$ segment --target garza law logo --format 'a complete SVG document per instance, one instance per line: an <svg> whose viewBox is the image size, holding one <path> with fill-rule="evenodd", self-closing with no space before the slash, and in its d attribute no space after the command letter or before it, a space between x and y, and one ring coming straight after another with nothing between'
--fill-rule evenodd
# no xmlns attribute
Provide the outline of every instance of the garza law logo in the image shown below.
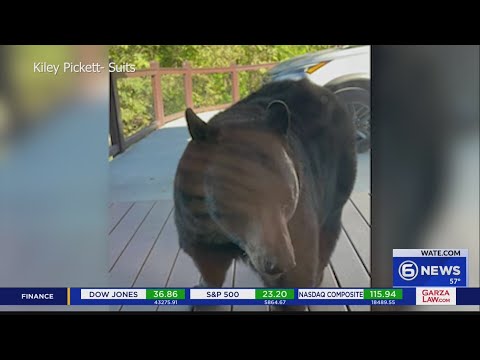
<svg viewBox="0 0 480 360"><path fill-rule="evenodd" d="M399 265L398 271L399 275L403 280L408 281L414 280L417 276L419 272L418 267L416 263L410 260L406 260Z"/></svg>

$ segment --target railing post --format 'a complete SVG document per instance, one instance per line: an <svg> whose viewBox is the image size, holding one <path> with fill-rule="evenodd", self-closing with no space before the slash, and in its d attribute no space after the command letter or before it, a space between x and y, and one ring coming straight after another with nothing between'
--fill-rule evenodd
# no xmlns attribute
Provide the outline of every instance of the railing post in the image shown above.
<svg viewBox="0 0 480 360"><path fill-rule="evenodd" d="M186 60L183 65L183 66L185 70L184 81L185 99L186 107L190 108L194 108L193 99L193 88L192 71L190 63Z"/></svg>
<svg viewBox="0 0 480 360"><path fill-rule="evenodd" d="M117 78L113 72L110 75L110 132L112 145L118 145L118 153L122 153L125 149L125 138L123 132L123 123L121 119L121 113L118 94L117 83Z"/></svg>
<svg viewBox="0 0 480 360"><path fill-rule="evenodd" d="M155 72L151 79L152 83L152 88L154 107L155 120L158 128L164 125L164 115L163 96L161 86L161 77L159 67L159 63L156 61L150 61L150 69L155 71Z"/></svg>
<svg viewBox="0 0 480 360"><path fill-rule="evenodd" d="M239 79L237 67L235 63L231 63L232 79L232 99L234 103L238 102L240 99Z"/></svg>

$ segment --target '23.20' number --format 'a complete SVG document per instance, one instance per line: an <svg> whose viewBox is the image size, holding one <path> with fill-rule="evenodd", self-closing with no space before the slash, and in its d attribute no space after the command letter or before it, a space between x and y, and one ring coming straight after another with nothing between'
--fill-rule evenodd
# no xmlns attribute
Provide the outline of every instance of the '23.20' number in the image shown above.
<svg viewBox="0 0 480 360"><path fill-rule="evenodd" d="M284 290L263 290L262 295L263 298L287 298L288 294L288 292Z"/></svg>

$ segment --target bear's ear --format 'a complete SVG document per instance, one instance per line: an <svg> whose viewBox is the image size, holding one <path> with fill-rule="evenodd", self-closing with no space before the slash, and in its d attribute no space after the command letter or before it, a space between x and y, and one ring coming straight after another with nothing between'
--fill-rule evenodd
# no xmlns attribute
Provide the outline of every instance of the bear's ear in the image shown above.
<svg viewBox="0 0 480 360"><path fill-rule="evenodd" d="M185 113L187 123L189 132L193 140L202 141L206 141L208 138L209 129L208 125L197 116L191 108L188 108Z"/></svg>
<svg viewBox="0 0 480 360"><path fill-rule="evenodd" d="M267 109L267 117L266 119L268 126L276 132L282 135L287 135L290 126L291 118L290 111L287 104L283 101L279 100L274 100L268 104Z"/></svg>

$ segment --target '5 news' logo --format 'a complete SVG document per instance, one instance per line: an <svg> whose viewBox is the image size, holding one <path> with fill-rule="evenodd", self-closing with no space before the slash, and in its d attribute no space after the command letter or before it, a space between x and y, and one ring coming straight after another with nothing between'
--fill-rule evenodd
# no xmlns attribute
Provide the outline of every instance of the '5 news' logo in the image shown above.
<svg viewBox="0 0 480 360"><path fill-rule="evenodd" d="M464 249L442 249L438 250L428 249L395 249L393 252L393 286L404 287L433 286L441 286L464 287L468 285L467 276L468 251Z"/></svg>

